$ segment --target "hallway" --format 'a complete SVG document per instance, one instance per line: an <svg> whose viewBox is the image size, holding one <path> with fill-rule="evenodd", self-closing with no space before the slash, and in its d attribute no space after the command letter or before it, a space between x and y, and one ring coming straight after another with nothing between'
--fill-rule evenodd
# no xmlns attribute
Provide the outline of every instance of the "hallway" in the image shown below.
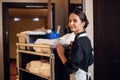
<svg viewBox="0 0 120 80"><path fill-rule="evenodd" d="M10 80L16 80L17 76L16 78L17 71L16 73L16 60L10 60Z"/></svg>

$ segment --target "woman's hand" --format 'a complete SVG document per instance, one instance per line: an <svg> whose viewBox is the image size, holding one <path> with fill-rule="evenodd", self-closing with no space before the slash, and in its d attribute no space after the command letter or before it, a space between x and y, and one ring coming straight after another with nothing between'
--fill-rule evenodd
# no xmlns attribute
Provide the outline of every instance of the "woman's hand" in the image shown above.
<svg viewBox="0 0 120 80"><path fill-rule="evenodd" d="M70 46L74 45L73 44L73 41L70 41Z"/></svg>

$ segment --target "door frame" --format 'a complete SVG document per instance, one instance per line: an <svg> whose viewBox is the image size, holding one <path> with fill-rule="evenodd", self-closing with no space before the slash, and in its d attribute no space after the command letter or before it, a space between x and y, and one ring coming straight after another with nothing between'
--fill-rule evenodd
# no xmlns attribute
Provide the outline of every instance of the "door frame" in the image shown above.
<svg viewBox="0 0 120 80"><path fill-rule="evenodd" d="M2 10L3 18L2 16L3 24L3 59L4 63L3 61L4 65L4 80L10 80L10 62L9 47L9 26L8 22L9 24L9 20L8 17L9 19L8 9L11 8L27 8L25 7L26 5L29 6L27 5L32 6L38 6L42 5L43 6L47 6L48 3L17 3L3 2L2 5ZM53 27L53 30L55 30L55 5L56 4L52 3L52 18L53 22L52 20Z"/></svg>

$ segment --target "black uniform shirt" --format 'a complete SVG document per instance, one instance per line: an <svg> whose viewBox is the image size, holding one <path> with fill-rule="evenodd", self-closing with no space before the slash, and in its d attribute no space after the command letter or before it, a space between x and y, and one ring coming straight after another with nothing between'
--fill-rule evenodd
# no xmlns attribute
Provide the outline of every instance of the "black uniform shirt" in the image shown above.
<svg viewBox="0 0 120 80"><path fill-rule="evenodd" d="M93 59L92 50L93 50L91 44L91 43L88 37L87 36L77 37L85 33L87 32L85 31L83 32L82 32L77 35L76 34L75 41L73 43L70 56L68 60L65 64L66 70L69 72L67 73L72 73L77 71L79 68L87 72L88 70L88 66L89 66L93 63Z"/></svg>

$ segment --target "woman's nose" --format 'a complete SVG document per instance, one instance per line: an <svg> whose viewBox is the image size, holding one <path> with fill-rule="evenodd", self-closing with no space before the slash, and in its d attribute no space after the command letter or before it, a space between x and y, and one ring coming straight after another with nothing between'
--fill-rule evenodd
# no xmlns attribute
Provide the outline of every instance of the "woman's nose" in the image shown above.
<svg viewBox="0 0 120 80"><path fill-rule="evenodd" d="M72 20L70 23L72 26L74 24Z"/></svg>

